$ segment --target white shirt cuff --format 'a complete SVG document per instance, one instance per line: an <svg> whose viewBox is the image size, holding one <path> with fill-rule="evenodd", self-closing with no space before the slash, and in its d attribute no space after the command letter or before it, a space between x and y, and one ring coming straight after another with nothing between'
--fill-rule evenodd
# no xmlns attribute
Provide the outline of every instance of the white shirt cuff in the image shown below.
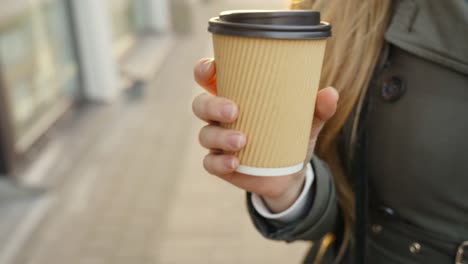
<svg viewBox="0 0 468 264"><path fill-rule="evenodd" d="M264 201L259 195L255 194L251 194L251 201L253 206L258 213L263 217L267 219L276 220L283 223L290 223L298 219L303 214L306 209L306 207L311 188L310 188L314 181L314 173L310 164L311 163L307 163L305 182L302 192L298 198L293 205L284 211L279 213L273 213L269 210Z"/></svg>

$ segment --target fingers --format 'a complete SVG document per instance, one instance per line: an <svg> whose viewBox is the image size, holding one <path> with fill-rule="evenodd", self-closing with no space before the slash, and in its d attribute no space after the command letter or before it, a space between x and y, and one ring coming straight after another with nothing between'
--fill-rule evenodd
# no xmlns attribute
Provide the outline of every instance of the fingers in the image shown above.
<svg viewBox="0 0 468 264"><path fill-rule="evenodd" d="M246 142L246 137L242 133L232 130L227 129L212 125L208 125L203 128L200 132L199 137L200 144L204 147L208 149L220 150L227 151L239 151L245 146Z"/></svg>
<svg viewBox="0 0 468 264"><path fill-rule="evenodd" d="M216 68L215 63L213 59L210 59L206 58L208 59L203 59L199 61L196 65L194 69L194 73L195 79L199 85L212 94L216 94L217 93L216 84Z"/></svg>
<svg viewBox="0 0 468 264"><path fill-rule="evenodd" d="M213 96L206 94L201 94L194 99L192 106L194 114L199 118L205 121L210 122L212 121L226 123L230 123L236 120L238 116L238 109L236 105L231 101L225 98Z"/></svg>
<svg viewBox="0 0 468 264"><path fill-rule="evenodd" d="M312 126L310 137L310 142L308 148L307 160L312 157L314 151L317 138L325 124L335 113L337 108L337 104L339 99L339 93L332 87L328 87L319 91L316 102L315 114Z"/></svg>
<svg viewBox="0 0 468 264"><path fill-rule="evenodd" d="M221 177L224 175L228 175L234 173L236 169L237 169L239 165L239 161L238 160L235 156L231 155L223 155L209 154L204 158L203 165L206 171L207 171L211 174L216 175Z"/></svg>

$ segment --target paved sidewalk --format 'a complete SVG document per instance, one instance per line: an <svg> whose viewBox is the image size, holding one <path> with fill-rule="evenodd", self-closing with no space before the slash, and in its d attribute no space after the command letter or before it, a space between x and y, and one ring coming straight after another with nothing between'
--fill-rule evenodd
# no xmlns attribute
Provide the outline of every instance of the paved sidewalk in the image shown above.
<svg viewBox="0 0 468 264"><path fill-rule="evenodd" d="M297 243L289 244L265 240L254 228L249 219L245 207L245 192L237 189L209 174L204 171L200 162L206 153L198 144L196 133L191 133L186 157L181 162L183 167L179 181L174 191L175 195L173 202L168 211L168 219L164 229L162 242L158 250L158 263L172 264L187 263L221 263L225 264L248 263L300 263L305 251L309 247L309 243ZM191 131L196 131L204 125L201 121L193 120ZM197 89L197 93L202 91Z"/></svg>
<svg viewBox="0 0 468 264"><path fill-rule="evenodd" d="M254 229L247 215L245 207L245 193L204 172L201 163L205 151L198 146L197 132L203 124L191 116L191 99L202 90L196 87L191 77L193 64L203 55L209 55L209 36L206 32L206 18L223 9L262 7L260 3L273 9L280 6L281 0L249 1L245 0L229 1L213 0L208 7L199 6L195 11L195 35L177 38L173 50L152 83L145 88L137 87L128 91L113 105L103 106L88 120L81 121L84 128L70 132L65 136L70 154L59 156L49 171L51 175L60 174L60 184L50 184L50 190L47 196L53 203L45 218L34 231L13 262L0 264L108 264L130 263L147 264L180 264L289 263L299 263L309 245L305 243L288 244L264 240Z"/></svg>

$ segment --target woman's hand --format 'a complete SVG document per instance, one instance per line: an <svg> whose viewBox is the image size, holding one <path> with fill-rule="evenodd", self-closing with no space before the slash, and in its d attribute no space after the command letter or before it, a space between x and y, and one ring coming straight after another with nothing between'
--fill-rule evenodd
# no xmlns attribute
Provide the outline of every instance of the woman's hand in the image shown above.
<svg viewBox="0 0 468 264"><path fill-rule="evenodd" d="M223 154L223 151L239 151L247 144L247 137L239 131L222 128L217 124L234 122L238 116L239 110L236 104L228 99L217 96L216 79L216 67L213 59L202 59L195 67L194 72L196 81L209 93L204 93L196 97L193 102L193 112L200 119L205 121L209 124L202 128L199 135L200 144L209 150L209 154L204 158L203 165L208 172L221 178L242 189L262 196L271 211L276 212L284 211L292 205L301 193L305 177L305 168L298 173L277 177L263 177L251 176L235 172L239 165L238 159L232 155ZM337 91L333 88L329 87L318 92L308 154L306 162L312 157L317 137L326 121L330 119L335 113L339 96Z"/></svg>

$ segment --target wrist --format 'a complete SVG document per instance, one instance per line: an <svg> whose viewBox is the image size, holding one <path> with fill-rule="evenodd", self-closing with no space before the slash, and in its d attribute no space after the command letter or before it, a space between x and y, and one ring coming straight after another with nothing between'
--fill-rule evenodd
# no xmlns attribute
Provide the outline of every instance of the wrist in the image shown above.
<svg viewBox="0 0 468 264"><path fill-rule="evenodd" d="M287 209L293 205L298 198L302 192L303 187L305 182L306 174L306 165L304 169L297 173L289 176L290 178L288 182L288 186L282 194L275 196L262 196L265 203L272 213L278 213L283 211Z"/></svg>

